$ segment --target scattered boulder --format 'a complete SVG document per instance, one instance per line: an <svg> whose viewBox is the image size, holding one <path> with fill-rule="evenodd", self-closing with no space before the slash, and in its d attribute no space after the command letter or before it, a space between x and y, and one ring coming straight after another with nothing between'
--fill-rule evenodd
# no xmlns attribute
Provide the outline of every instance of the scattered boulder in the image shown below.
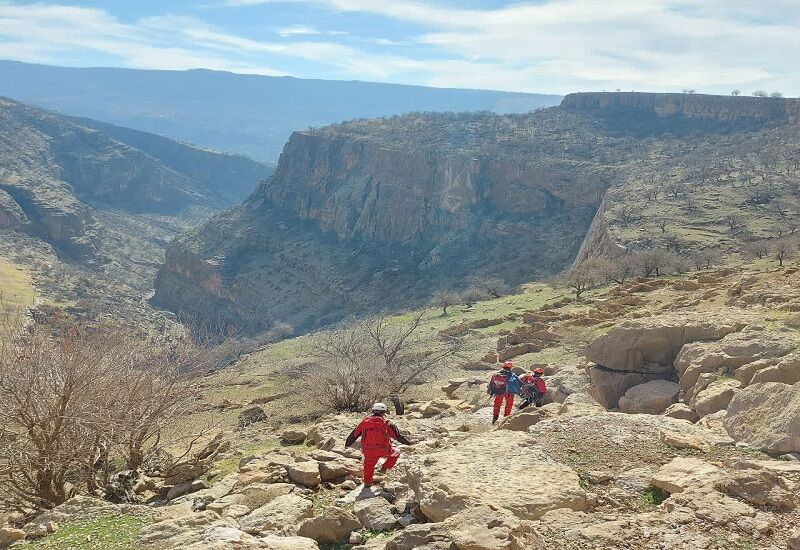
<svg viewBox="0 0 800 550"><path fill-rule="evenodd" d="M396 523L396 518L394 514L392 505L383 498L369 498L371 499L362 500L355 502L353 506L353 512L358 519L365 528L376 531L385 531L393 529Z"/></svg>
<svg viewBox="0 0 800 550"><path fill-rule="evenodd" d="M756 510L744 502L724 495L707 486L701 488L684 491L674 495L665 501L664 506L666 510L671 512L688 509L692 511L697 519L708 524L722 527L730 524L739 522L743 518L756 516Z"/></svg>
<svg viewBox="0 0 800 550"><path fill-rule="evenodd" d="M620 400L629 389L651 381L663 379L665 375L663 372L647 373L620 371L597 365L589 368L589 374L591 386L587 392L604 407L610 409L617 407Z"/></svg>
<svg viewBox="0 0 800 550"><path fill-rule="evenodd" d="M300 536L309 538L322 543L333 543L342 541L348 539L351 533L360 529L362 524L359 521L353 514L346 510L335 506L328 506L323 509L322 513L312 518L306 520L299 526L298 533Z"/></svg>
<svg viewBox="0 0 800 550"><path fill-rule="evenodd" d="M671 371L674 360L686 343L704 340L717 340L743 327L741 321L726 319L700 319L696 316L688 315L677 315L658 319L649 319L645 321L627 321L618 325L608 333L594 340L587 350L586 355L588 359L611 370L663 374Z"/></svg>
<svg viewBox="0 0 800 550"><path fill-rule="evenodd" d="M739 471L717 482L716 488L728 495L742 499L755 506L769 506L782 509L790 509L795 506L797 497L782 477L773 472L762 469L749 469Z"/></svg>
<svg viewBox="0 0 800 550"><path fill-rule="evenodd" d="M684 420L694 423L699 420L699 415L687 405L683 403L675 403L667 408L662 415L672 418Z"/></svg>
<svg viewBox="0 0 800 550"><path fill-rule="evenodd" d="M680 389L678 384L667 380L659 379L635 386L626 391L624 396L619 401L619 408L621 412L630 413L659 414L663 413L665 409L676 402Z"/></svg>
<svg viewBox="0 0 800 550"><path fill-rule="evenodd" d="M307 432L302 430L296 429L288 429L281 432L280 439L281 443L289 445L300 444L306 440Z"/></svg>
<svg viewBox="0 0 800 550"><path fill-rule="evenodd" d="M705 438L696 433L678 432L663 430L660 433L660 440L666 444L678 449L694 449L706 452L710 452L712 446Z"/></svg>
<svg viewBox="0 0 800 550"><path fill-rule="evenodd" d="M528 428L547 416L548 415L539 408L531 406L519 411L515 412L511 415L503 419L498 425L498 429L516 431L527 431Z"/></svg>
<svg viewBox="0 0 800 550"><path fill-rule="evenodd" d="M317 487L321 482L321 477L319 463L313 460L301 462L285 466L287 473L292 482L302 486L310 488Z"/></svg>
<svg viewBox="0 0 800 550"><path fill-rule="evenodd" d="M737 392L729 404L723 424L728 433L737 441L742 441L771 453L780 454L800 452L800 424L797 420L800 416L800 385L788 385L776 382L752 384Z"/></svg>
<svg viewBox="0 0 800 550"><path fill-rule="evenodd" d="M319 550L318 544L312 539L306 537L294 536L282 536L269 535L258 538L258 546L255 548L266 550Z"/></svg>
<svg viewBox="0 0 800 550"><path fill-rule="evenodd" d="M741 382L733 379L720 379L711 383L704 389L695 395L692 399L690 404L701 417L718 412L727 408L736 391L741 388Z"/></svg>
<svg viewBox="0 0 800 550"><path fill-rule="evenodd" d="M0 549L11 544L11 543L25 539L27 535L25 531L20 529L16 529L11 527L2 527L0 530Z"/></svg>
<svg viewBox="0 0 800 550"><path fill-rule="evenodd" d="M751 381L752 383L777 382L792 385L800 382L800 356L795 355L785 358L776 364L760 370L754 374Z"/></svg>
<svg viewBox="0 0 800 550"><path fill-rule="evenodd" d="M257 534L273 532L279 534L295 535L301 521L313 516L313 505L311 501L294 494L286 494L278 497L247 515L239 520L241 529L252 534Z"/></svg>
<svg viewBox="0 0 800 550"><path fill-rule="evenodd" d="M484 506L477 506L463 511L449 518L444 524L445 531L454 548L468 550L531 550L544 549L545 545L535 532L523 521L511 514L503 510L497 510Z"/></svg>
<svg viewBox="0 0 800 550"><path fill-rule="evenodd" d="M719 468L707 462L695 458L677 457L660 468L652 477L650 481L652 485L672 494L713 484L725 478L725 472Z"/></svg>
<svg viewBox="0 0 800 550"><path fill-rule="evenodd" d="M568 395L561 404L558 411L561 414L577 415L582 414L592 414L601 411L605 412L605 408L595 399L587 393L583 392L578 392Z"/></svg>
<svg viewBox="0 0 800 550"><path fill-rule="evenodd" d="M259 406L252 406L243 410L238 416L238 425L241 430L253 424L266 421L268 417L265 411Z"/></svg>

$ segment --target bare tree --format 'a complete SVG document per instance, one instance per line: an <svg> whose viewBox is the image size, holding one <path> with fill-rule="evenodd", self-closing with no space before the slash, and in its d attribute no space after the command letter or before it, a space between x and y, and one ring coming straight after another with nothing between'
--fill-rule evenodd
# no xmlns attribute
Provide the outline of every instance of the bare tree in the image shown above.
<svg viewBox="0 0 800 550"><path fill-rule="evenodd" d="M471 286L480 290L491 298L498 298L508 294L509 290L508 286L503 279L496 277L482 277L478 276L471 279Z"/></svg>
<svg viewBox="0 0 800 550"><path fill-rule="evenodd" d="M770 245L768 241L762 240L758 240L745 245L743 251L746 256L751 258L762 259L770 254Z"/></svg>
<svg viewBox="0 0 800 550"><path fill-rule="evenodd" d="M582 298L583 293L597 287L604 279L604 264L601 260L593 259L588 259L573 267L556 279L557 286L568 288L574 293L576 301L580 302Z"/></svg>
<svg viewBox="0 0 800 550"><path fill-rule="evenodd" d="M774 259L778 262L779 266L783 267L785 261L794 255L796 248L796 244L792 238L782 238L774 241L771 246L771 252Z"/></svg>
<svg viewBox="0 0 800 550"><path fill-rule="evenodd" d="M694 268L698 270L709 269L714 266L721 264L725 258L722 252L716 249L710 248L696 251L691 255L694 266Z"/></svg>
<svg viewBox="0 0 800 550"><path fill-rule="evenodd" d="M635 275L637 268L633 255L628 253L619 257L599 263L602 276L608 281L618 284L624 284L624 282Z"/></svg>
<svg viewBox="0 0 800 550"><path fill-rule="evenodd" d="M660 276L670 264L672 257L668 252L660 249L649 249L634 254L633 258L640 274L645 277Z"/></svg>
<svg viewBox="0 0 800 550"><path fill-rule="evenodd" d="M669 223L669 219L662 217L656 219L656 224L660 229L662 234L664 234Z"/></svg>
<svg viewBox="0 0 800 550"><path fill-rule="evenodd" d="M83 325L57 319L48 325L32 324L26 327L15 326L0 330L0 445L0 503L9 508L23 510L53 508L80 490L101 494L115 471L139 468L148 456L171 456L163 451L162 432L188 413L196 395L191 382L191 372L208 370L201 355L176 344L167 346L132 335L120 327ZM175 465L176 460L165 459L161 471ZM196 437L187 451L198 442Z"/></svg>
<svg viewBox="0 0 800 550"><path fill-rule="evenodd" d="M343 411L363 411L374 401L380 398L394 397L396 407L401 408L399 397L413 385L421 383L447 360L459 354L464 346L459 336L443 334L434 339L424 339L421 331L424 315L422 311L410 315L405 321L384 315L351 322L340 329L319 333L314 340L314 360L317 365L308 386L316 399L331 409Z"/></svg>
<svg viewBox="0 0 800 550"><path fill-rule="evenodd" d="M775 91L770 94L770 97L775 98L783 98L783 93L782 93L778 91Z"/></svg>
<svg viewBox="0 0 800 550"><path fill-rule="evenodd" d="M762 90L757 90L753 92L752 91L752 96L761 98L766 97L767 97L768 93Z"/></svg>
<svg viewBox="0 0 800 550"><path fill-rule="evenodd" d="M737 96L741 95L741 91L738 89L734 89L731 93L732 96Z"/></svg>
<svg viewBox="0 0 800 550"><path fill-rule="evenodd" d="M461 301L467 308L471 308L476 302L484 300L488 297L482 290L474 287L469 288L461 294Z"/></svg>
<svg viewBox="0 0 800 550"><path fill-rule="evenodd" d="M448 308L462 303L461 297L456 293L445 291L441 291L436 294L433 299L432 304L437 307L442 309L443 316L448 316Z"/></svg>

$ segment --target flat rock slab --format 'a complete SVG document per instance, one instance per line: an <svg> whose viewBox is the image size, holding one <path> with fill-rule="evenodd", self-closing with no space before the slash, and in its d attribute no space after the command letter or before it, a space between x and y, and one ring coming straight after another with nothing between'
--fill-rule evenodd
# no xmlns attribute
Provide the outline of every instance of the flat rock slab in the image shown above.
<svg viewBox="0 0 800 550"><path fill-rule="evenodd" d="M536 440L526 433L498 430L471 438L456 446L420 457L407 467L406 480L414 492L422 511L431 521L440 522L463 510L479 505L506 509L522 519L536 519L549 510L560 508L584 510L588 505L586 492L580 487L578 474L567 466L552 462L540 451L536 450ZM510 483L509 480L528 478L532 470L537 472L537 484Z"/></svg>

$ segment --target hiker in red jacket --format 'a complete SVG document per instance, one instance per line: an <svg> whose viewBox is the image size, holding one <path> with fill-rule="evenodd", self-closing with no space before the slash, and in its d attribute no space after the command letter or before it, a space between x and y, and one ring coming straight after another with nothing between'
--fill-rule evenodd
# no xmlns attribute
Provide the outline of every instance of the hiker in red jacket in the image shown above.
<svg viewBox="0 0 800 550"><path fill-rule="evenodd" d="M520 381L516 375L512 371L513 365L510 361L506 361L503 365L501 370L493 375L490 380L488 390L489 395L494 397L492 424L496 423L499 417L501 406L504 400L505 402L504 417L509 416L513 408L514 399L514 395L518 393L520 388Z"/></svg>
<svg viewBox="0 0 800 550"><path fill-rule="evenodd" d="M542 377L544 373L543 368L537 368L531 373L526 373L520 377L521 387L520 394L524 401L520 404L519 409L523 409L533 403L537 408L542 406L543 400L547 393L546 383Z"/></svg>
<svg viewBox="0 0 800 550"><path fill-rule="evenodd" d="M395 465L401 452L392 446L391 441L396 440L405 445L411 445L411 443L394 424L385 419L388 407L382 403L375 403L372 408L372 415L362 420L348 437L345 443L345 447L351 446L361 437L360 445L363 457L363 479L365 487L373 484L374 470L380 458L385 458L384 462L380 469L380 474L384 474Z"/></svg>

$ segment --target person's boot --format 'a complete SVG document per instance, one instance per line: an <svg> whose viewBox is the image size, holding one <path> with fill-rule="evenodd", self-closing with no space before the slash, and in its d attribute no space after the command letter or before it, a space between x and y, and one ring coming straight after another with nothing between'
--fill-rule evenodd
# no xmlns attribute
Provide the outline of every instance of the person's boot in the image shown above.
<svg viewBox="0 0 800 550"><path fill-rule="evenodd" d="M492 424L494 425L497 421L499 417L500 416L496 415L494 417L493 415Z"/></svg>

